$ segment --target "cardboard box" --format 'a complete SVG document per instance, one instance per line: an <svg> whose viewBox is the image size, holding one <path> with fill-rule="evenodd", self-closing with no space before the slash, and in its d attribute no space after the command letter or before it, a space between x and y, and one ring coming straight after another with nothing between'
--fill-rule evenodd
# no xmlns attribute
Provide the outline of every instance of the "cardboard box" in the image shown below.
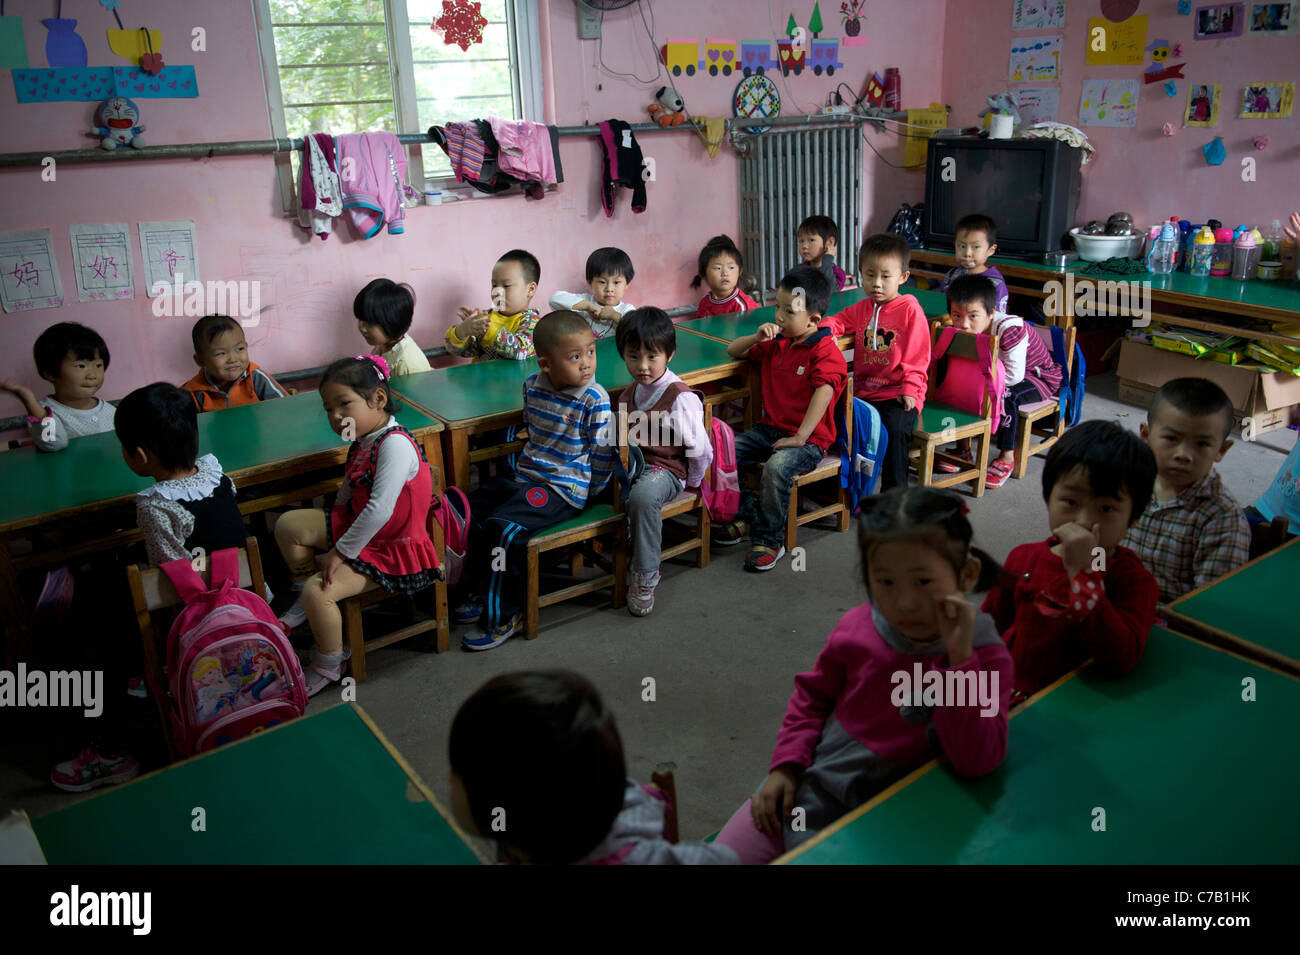
<svg viewBox="0 0 1300 955"><path fill-rule="evenodd" d="M1153 393L1164 383L1177 377L1201 377L1215 382L1226 392L1232 402L1237 423L1248 417L1253 419L1255 436L1286 426L1290 406L1300 403L1300 378L1284 373L1268 373L1256 365L1231 365L1204 359L1196 359L1127 340L1121 344L1118 366L1120 400L1148 408Z"/></svg>

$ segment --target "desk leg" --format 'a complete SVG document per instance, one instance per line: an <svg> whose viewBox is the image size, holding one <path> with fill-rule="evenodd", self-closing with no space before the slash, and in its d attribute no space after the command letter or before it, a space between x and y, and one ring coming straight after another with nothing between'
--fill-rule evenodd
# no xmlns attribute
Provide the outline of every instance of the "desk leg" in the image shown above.
<svg viewBox="0 0 1300 955"><path fill-rule="evenodd" d="M30 638L29 617L18 581L17 572L5 541L0 539L0 611L3 615L3 621L0 625L0 633L5 634L5 645L4 662L7 668L18 660Z"/></svg>
<svg viewBox="0 0 1300 955"><path fill-rule="evenodd" d="M442 432L444 461L454 485L468 492L470 484L470 469L468 441L468 431L461 429L450 429Z"/></svg>
<svg viewBox="0 0 1300 955"><path fill-rule="evenodd" d="M425 455L432 469L433 482L432 493L439 496L446 489L446 475L444 471L444 462L442 450L441 432L426 435L422 443Z"/></svg>

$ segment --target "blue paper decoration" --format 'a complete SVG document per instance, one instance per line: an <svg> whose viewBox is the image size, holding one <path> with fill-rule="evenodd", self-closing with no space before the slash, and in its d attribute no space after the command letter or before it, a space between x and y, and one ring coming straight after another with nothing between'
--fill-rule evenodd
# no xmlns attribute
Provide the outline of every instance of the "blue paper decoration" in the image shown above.
<svg viewBox="0 0 1300 955"><path fill-rule="evenodd" d="M85 67L89 58L84 41L75 31L77 20L71 19L50 18L41 21L49 30L45 46L47 62L51 68L72 67Z"/></svg>
<svg viewBox="0 0 1300 955"><path fill-rule="evenodd" d="M1173 98L1177 93L1177 89L1176 85L1172 80L1164 84L1164 89L1168 97Z"/></svg>
<svg viewBox="0 0 1300 955"><path fill-rule="evenodd" d="M1222 165L1226 158L1226 150L1221 137L1217 137L1202 147L1207 164L1214 166Z"/></svg>
<svg viewBox="0 0 1300 955"><path fill-rule="evenodd" d="M1178 0L1177 7L1177 13L1181 15L1189 15L1191 11L1190 0Z"/></svg>
<svg viewBox="0 0 1300 955"><path fill-rule="evenodd" d="M100 101L116 94L136 99L165 98L193 98L199 96L194 65L165 66L155 77L145 73L138 67L111 67L44 69L14 69L12 73L18 103L68 101Z"/></svg>

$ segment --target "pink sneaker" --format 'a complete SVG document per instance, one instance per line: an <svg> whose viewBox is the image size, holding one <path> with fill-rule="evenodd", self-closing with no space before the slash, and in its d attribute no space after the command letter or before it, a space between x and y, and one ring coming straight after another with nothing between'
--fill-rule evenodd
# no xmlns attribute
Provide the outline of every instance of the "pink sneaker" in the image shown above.
<svg viewBox="0 0 1300 955"><path fill-rule="evenodd" d="M50 775L51 784L65 792L85 792L100 786L124 782L138 775L140 767L135 757L127 753L105 756L96 751L93 746L87 746L75 760L66 761L55 766Z"/></svg>
<svg viewBox="0 0 1300 955"><path fill-rule="evenodd" d="M654 591L660 580L660 571L655 571L648 574L632 572L630 576L627 597L627 604L629 612L636 616L646 616L652 612L654 604Z"/></svg>

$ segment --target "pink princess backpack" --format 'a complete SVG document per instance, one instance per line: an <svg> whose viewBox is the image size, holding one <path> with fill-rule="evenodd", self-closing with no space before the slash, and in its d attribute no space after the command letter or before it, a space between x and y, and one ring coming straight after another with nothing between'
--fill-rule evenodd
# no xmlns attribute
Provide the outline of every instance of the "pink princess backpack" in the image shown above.
<svg viewBox="0 0 1300 955"><path fill-rule="evenodd" d="M238 551L234 547L212 552L210 582L206 585L187 559L160 564L185 606L171 627L166 644L167 688L153 687L153 691L169 701L170 730L177 750L183 757L197 754L299 717L306 711L307 698L301 664L282 626L262 596L238 587Z"/></svg>

